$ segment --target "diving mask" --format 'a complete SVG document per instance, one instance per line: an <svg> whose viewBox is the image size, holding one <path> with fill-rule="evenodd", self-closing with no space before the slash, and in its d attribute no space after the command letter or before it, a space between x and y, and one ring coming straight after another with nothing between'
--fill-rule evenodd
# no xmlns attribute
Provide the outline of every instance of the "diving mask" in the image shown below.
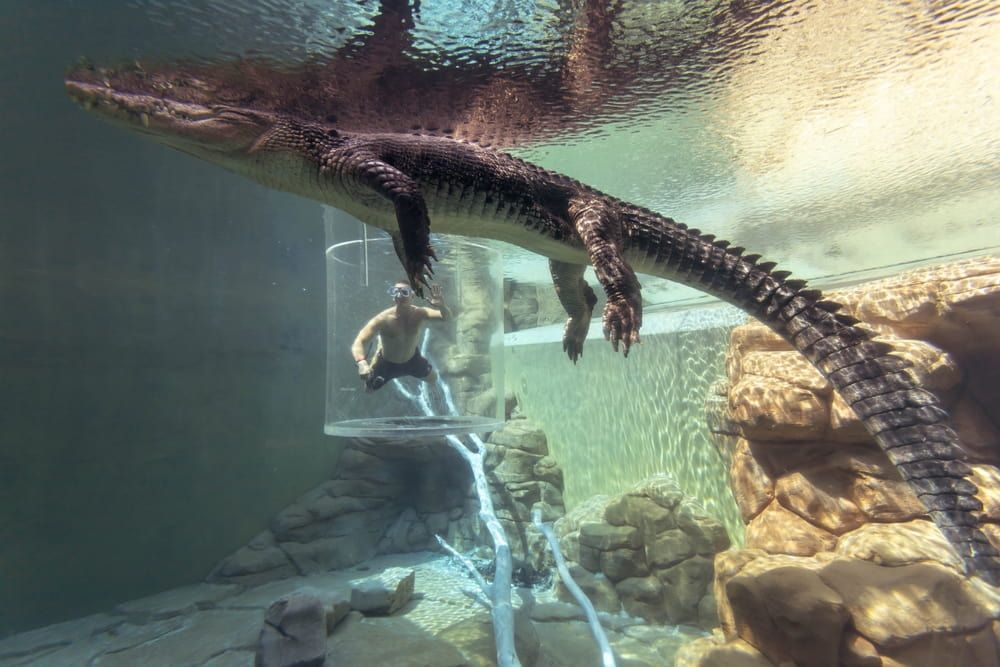
<svg viewBox="0 0 1000 667"><path fill-rule="evenodd" d="M406 298L411 297L414 293L411 287L407 286L392 285L388 290L388 294L395 299L396 298Z"/></svg>

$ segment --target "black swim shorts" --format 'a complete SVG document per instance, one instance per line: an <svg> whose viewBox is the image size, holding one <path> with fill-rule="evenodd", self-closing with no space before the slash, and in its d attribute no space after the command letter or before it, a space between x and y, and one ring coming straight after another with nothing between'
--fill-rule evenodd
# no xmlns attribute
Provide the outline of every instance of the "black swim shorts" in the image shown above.
<svg viewBox="0 0 1000 667"><path fill-rule="evenodd" d="M433 369L429 361L420 354L419 350L415 350L414 355L404 363L397 363L386 360L380 351L371 367L371 371L366 380L367 387L371 390L378 390L387 382L396 378L404 376L411 376L424 379Z"/></svg>

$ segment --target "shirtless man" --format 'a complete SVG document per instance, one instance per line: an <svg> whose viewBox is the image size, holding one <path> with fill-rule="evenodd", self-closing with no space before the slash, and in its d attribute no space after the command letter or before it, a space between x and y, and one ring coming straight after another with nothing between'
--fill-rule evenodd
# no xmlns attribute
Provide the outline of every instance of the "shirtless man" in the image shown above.
<svg viewBox="0 0 1000 667"><path fill-rule="evenodd" d="M351 350L358 367L359 374L368 392L380 389L387 382L401 376L413 376L428 382L436 381L437 375L429 361L419 353L418 341L427 320L447 320L452 314L444 303L440 286L431 286L430 309L412 305L413 291L407 282L398 282L388 290L396 305L377 314L359 332L352 345ZM376 334L381 341L373 362L369 364L365 352L368 344Z"/></svg>

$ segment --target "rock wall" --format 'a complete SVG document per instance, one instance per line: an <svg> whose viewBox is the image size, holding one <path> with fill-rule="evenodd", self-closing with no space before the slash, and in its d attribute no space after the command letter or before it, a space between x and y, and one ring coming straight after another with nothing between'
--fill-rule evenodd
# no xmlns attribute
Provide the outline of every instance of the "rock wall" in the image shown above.
<svg viewBox="0 0 1000 667"><path fill-rule="evenodd" d="M497 392L503 392L503 373L493 367L502 363L502 351L499 339L502 334L499 318L502 296L497 277L490 274L491 266L482 266L481 257L461 246L457 246L451 252L449 259L456 281L446 293L454 312L450 335L429 337L430 357L439 361L441 379L450 389L459 414L497 416ZM491 349L495 342L497 349Z"/></svg>
<svg viewBox="0 0 1000 667"><path fill-rule="evenodd" d="M434 535L440 535L459 551L491 546L489 535L478 518L479 506L469 468L463 459L442 439L353 442L341 455L335 477L304 494L270 520L268 528L217 565L209 576L208 581L250 584L350 566L376 555L440 549ZM564 515L562 470L549 454L544 433L526 418L510 420L487 440L484 464L496 512L507 533L515 559L537 570L548 568L551 559L544 539L531 522L531 512L538 507L545 521L553 521Z"/></svg>
<svg viewBox="0 0 1000 667"><path fill-rule="evenodd" d="M567 315L559 302L551 283L540 284L519 282L511 279L504 279L504 332L517 331L554 324L562 324L566 321ZM596 290L599 301L594 312L600 314L604 297L601 290Z"/></svg>
<svg viewBox="0 0 1000 667"><path fill-rule="evenodd" d="M621 607L630 614L656 623L689 624L711 628L717 624L712 585L714 555L730 546L729 537L724 527L683 494L674 479L665 474L658 474L638 484L628 492L617 497L596 496L576 508L556 523L555 530L560 539L560 546L570 563L571 574L598 609L616 613ZM569 593L562 589L559 594L569 601Z"/></svg>
<svg viewBox="0 0 1000 667"><path fill-rule="evenodd" d="M727 362L728 382L708 404L709 419L717 447L730 464L730 482L746 526L746 550L723 553L715 559L715 585L723 636L688 649L679 665L714 665L725 656L733 664L860 665L1000 665L1000 596L980 580L963 577L957 556L927 516L920 503L830 384L772 331L759 324L748 324L733 331ZM910 360L920 385L940 395L966 448L984 506L982 517L987 535L1000 545L1000 424L995 417L1000 398L994 379L1000 363L1000 258L985 258L906 273L892 279L828 294Z"/></svg>

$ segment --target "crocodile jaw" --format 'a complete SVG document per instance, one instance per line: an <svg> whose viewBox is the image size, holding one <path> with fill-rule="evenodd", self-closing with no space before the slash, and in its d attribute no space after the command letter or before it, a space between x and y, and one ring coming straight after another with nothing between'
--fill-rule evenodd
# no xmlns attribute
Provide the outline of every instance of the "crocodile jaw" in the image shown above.
<svg viewBox="0 0 1000 667"><path fill-rule="evenodd" d="M177 149L217 163L226 162L236 156L248 154L275 123L269 114L225 105L207 105L180 101L141 92L124 92L104 84L68 78L64 81L68 95L88 112L114 124L148 136L153 139Z"/></svg>

